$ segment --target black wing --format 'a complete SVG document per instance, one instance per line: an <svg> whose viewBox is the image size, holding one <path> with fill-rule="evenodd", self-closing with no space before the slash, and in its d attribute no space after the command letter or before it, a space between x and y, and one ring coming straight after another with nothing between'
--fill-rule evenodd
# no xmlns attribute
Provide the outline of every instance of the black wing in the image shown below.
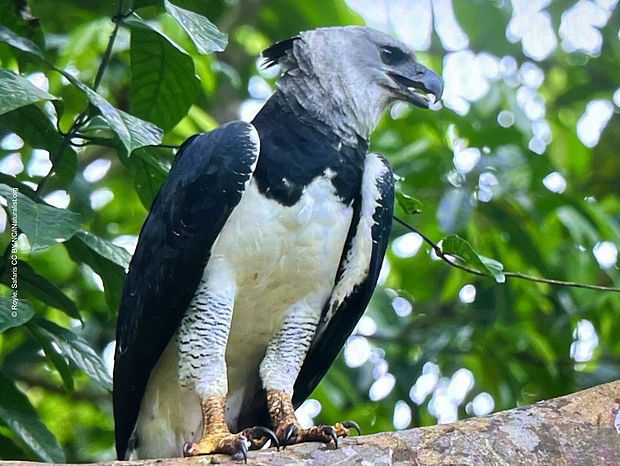
<svg viewBox="0 0 620 466"><path fill-rule="evenodd" d="M295 385L293 400L295 407L299 406L310 394L318 384L332 364L364 312L376 285L387 246L392 223L394 196L393 176L389 162L377 154L369 154L366 163L360 196L354 201L355 213L341 261L332 296L325 308L318 328Z"/></svg>
<svg viewBox="0 0 620 466"><path fill-rule="evenodd" d="M233 209L238 204L255 167L259 152L259 138L253 126L243 122L231 122L209 133L194 136L186 141L180 149L168 177L157 196L142 230L127 276L119 311L115 358L113 395L117 453L120 459L124 458L130 436L134 428L147 382L151 372L177 328L195 292L210 254L211 248Z"/></svg>

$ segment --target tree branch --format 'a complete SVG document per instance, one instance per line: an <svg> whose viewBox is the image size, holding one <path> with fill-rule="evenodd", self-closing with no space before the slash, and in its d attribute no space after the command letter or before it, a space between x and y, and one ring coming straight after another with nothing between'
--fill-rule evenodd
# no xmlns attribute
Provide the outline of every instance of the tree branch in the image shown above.
<svg viewBox="0 0 620 466"><path fill-rule="evenodd" d="M488 465L501 466L528 465L591 465L610 466L620 464L620 380L566 396L478 418L473 418L453 423L403 431L342 439L338 449L317 443L311 443L292 446L278 452L273 449L249 453L248 465L308 465L319 466L368 464L373 465ZM220 454L206 457L161 459L141 461L106 461L94 464L98 466L203 466L209 464L235 465L239 464ZM42 462L4 461L5 466L42 466Z"/></svg>

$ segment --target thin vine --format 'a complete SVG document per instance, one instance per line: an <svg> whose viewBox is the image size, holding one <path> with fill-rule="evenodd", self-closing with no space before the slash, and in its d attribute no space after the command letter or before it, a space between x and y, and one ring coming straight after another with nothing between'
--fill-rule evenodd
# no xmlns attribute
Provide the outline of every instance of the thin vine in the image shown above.
<svg viewBox="0 0 620 466"><path fill-rule="evenodd" d="M518 272L511 272L507 271L502 274L507 278L515 278L529 281L559 286L570 287L611 292L620 292L620 288L601 285L586 284L570 281L566 281L534 276ZM420 236L432 249L436 256L446 263L453 267L457 268L471 274L479 276L489 277L491 276L478 270L459 263L455 261L454 256L445 254L442 250L440 246L416 228L408 223L395 216L394 220L406 228Z"/></svg>

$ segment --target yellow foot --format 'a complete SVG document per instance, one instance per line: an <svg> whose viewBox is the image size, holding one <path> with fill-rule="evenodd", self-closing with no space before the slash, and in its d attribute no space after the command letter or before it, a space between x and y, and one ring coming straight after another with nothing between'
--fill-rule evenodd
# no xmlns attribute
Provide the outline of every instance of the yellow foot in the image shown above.
<svg viewBox="0 0 620 466"><path fill-rule="evenodd" d="M329 443L333 441L335 448L338 448L338 438L348 437L350 429L354 429L360 436L361 430L357 423L349 420L341 423L337 423L333 426L327 425L320 425L311 427L307 429L301 429L295 423L279 426L276 431L280 444L284 448L288 445L307 442L317 442Z"/></svg>
<svg viewBox="0 0 620 466"><path fill-rule="evenodd" d="M355 421L347 421L333 425L335 426L321 425L312 427L308 429L302 429L299 425L295 416L294 409L291 399L291 395L283 390L267 389L266 394L269 411L273 426L280 445L284 448L288 445L297 443L318 441L325 443L334 442L336 449L338 446L338 438L349 436L349 429L355 429L360 434L360 427Z"/></svg>
<svg viewBox="0 0 620 466"><path fill-rule="evenodd" d="M208 433L196 443L192 442L187 442L183 448L184 457L218 453L230 455L235 459L243 459L247 464L247 458L248 450L253 450L262 448L269 440L279 448L279 443L277 437L270 429L263 427L252 427L244 430L236 435L229 432L223 431Z"/></svg>

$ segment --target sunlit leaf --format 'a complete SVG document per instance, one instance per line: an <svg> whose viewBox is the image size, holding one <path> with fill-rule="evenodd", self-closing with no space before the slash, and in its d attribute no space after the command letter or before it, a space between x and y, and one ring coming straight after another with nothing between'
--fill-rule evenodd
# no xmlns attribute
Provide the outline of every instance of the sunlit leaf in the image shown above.
<svg viewBox="0 0 620 466"><path fill-rule="evenodd" d="M53 435L41 421L37 413L26 396L20 391L10 379L0 372L0 420L42 461L53 463L61 463L65 462L64 452Z"/></svg>
<svg viewBox="0 0 620 466"><path fill-rule="evenodd" d="M10 297L0 297L0 334L11 328L15 328L25 324L33 317L34 312L29 305L17 296L14 300L13 296Z"/></svg>
<svg viewBox="0 0 620 466"><path fill-rule="evenodd" d="M36 324L42 335L48 338L58 346L62 354L70 360L73 364L91 377L102 387L108 390L112 389L112 381L103 361L100 357L86 341L69 330L43 319L37 319L34 323Z"/></svg>
<svg viewBox="0 0 620 466"><path fill-rule="evenodd" d="M503 273L503 265L497 261L478 255L467 241L455 235L451 235L441 240L441 249L443 253L457 257L465 264L473 267L486 275L492 276L499 283L505 282L505 277Z"/></svg>
<svg viewBox="0 0 620 466"><path fill-rule="evenodd" d="M184 117L195 100L199 90L199 82L196 76L192 58L183 50L160 33L147 27L144 23L132 20L131 46L130 51L132 77L130 89L130 102L132 111L138 116L154 123L166 130L170 130Z"/></svg>
<svg viewBox="0 0 620 466"><path fill-rule="evenodd" d="M129 265L132 256L123 248L111 242L86 231L80 231L76 233L76 237L77 237L92 250L116 264L126 269Z"/></svg>
<svg viewBox="0 0 620 466"><path fill-rule="evenodd" d="M4 196L10 203L15 193L18 213L17 220L18 227L28 238L32 251L44 249L59 242L65 241L72 237L79 229L82 216L67 209L61 209L44 204L37 203L18 192L14 193L12 189L5 185L0 185L0 195Z"/></svg>
<svg viewBox="0 0 620 466"><path fill-rule="evenodd" d="M54 100L58 98L38 88L27 79L8 70L0 69L0 114L4 114L18 108L44 100Z"/></svg>
<svg viewBox="0 0 620 466"><path fill-rule="evenodd" d="M85 84L74 77L67 73L62 73L66 78L86 95L90 103L100 111L103 118L109 126L116 134L128 153L140 147L147 145L155 145L160 143L162 139L163 133L161 129L149 122L142 120L116 108L100 95Z"/></svg>
<svg viewBox="0 0 620 466"><path fill-rule="evenodd" d="M43 59L43 54L40 48L33 42L26 38L20 36L15 33L11 30L4 26L0 25L0 42L3 42L13 47Z"/></svg>
<svg viewBox="0 0 620 466"><path fill-rule="evenodd" d="M167 0L165 0L164 4L166 11L172 15L185 30L196 46L197 50L202 54L207 54L213 52L221 52L226 48L228 40L227 35L218 30L216 26L205 17L201 15L174 5Z"/></svg>
<svg viewBox="0 0 620 466"><path fill-rule="evenodd" d="M489 272L490 271L492 276L495 278L498 283L505 283L505 277L503 273L504 269L504 265L500 262L494 259L482 255L476 254Z"/></svg>
<svg viewBox="0 0 620 466"><path fill-rule="evenodd" d="M160 128L150 123L140 119L126 112L119 110L120 116L124 124L129 129L130 139L131 143L129 147L129 152L132 152L137 149L148 146L160 144L162 142L163 132Z"/></svg>
<svg viewBox="0 0 620 466"><path fill-rule="evenodd" d="M410 215L417 214L421 212L422 203L421 201L406 194L400 191L396 191L396 199L398 203L405 212Z"/></svg>

